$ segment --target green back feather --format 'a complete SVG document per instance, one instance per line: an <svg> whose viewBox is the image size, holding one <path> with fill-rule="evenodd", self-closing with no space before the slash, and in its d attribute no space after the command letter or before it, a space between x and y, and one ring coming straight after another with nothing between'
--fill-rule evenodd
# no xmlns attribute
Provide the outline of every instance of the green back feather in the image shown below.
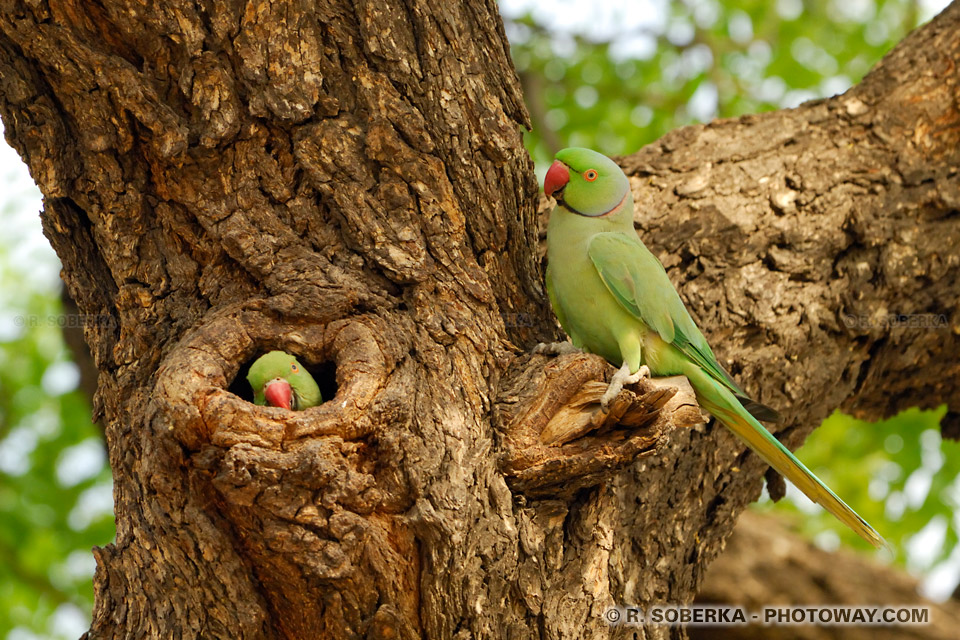
<svg viewBox="0 0 960 640"><path fill-rule="evenodd" d="M588 254L606 286L623 307L658 333L661 338L675 346L718 381L740 396L746 395L720 365L705 338L694 322L658 259L642 243L637 236L611 232L595 234L588 246Z"/></svg>

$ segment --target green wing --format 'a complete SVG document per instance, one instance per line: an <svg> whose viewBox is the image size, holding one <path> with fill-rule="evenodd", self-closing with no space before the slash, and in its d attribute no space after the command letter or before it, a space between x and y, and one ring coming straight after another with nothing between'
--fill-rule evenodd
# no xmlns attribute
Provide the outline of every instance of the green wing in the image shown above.
<svg viewBox="0 0 960 640"><path fill-rule="evenodd" d="M707 341L694 322L659 261L638 238L615 232L594 235L588 246L588 254L605 285L624 308L651 328L665 341L671 343L712 377L725 386L741 400L750 413L763 420L777 420L776 412L750 399L718 362Z"/></svg>

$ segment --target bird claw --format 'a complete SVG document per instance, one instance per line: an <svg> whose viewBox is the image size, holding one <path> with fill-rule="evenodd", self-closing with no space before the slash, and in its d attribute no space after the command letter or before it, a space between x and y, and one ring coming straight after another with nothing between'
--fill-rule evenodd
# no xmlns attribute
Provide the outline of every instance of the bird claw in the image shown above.
<svg viewBox="0 0 960 640"><path fill-rule="evenodd" d="M629 371L629 365L625 362L613 377L607 389L601 398L601 408L604 412L608 411L610 403L619 393L622 389L624 385L635 384L645 377L650 377L650 371L647 365L642 365L632 376Z"/></svg>

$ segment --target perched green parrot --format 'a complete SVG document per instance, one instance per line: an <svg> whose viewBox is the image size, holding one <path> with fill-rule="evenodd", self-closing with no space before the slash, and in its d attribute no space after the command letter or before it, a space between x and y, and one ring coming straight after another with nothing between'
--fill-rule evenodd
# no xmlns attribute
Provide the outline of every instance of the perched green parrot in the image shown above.
<svg viewBox="0 0 960 640"><path fill-rule="evenodd" d="M297 360L294 356L282 351L271 351L257 359L250 368L247 379L253 390L255 404L295 410L302 410L321 404L322 400L319 388L313 377Z"/></svg>
<svg viewBox="0 0 960 640"><path fill-rule="evenodd" d="M777 420L776 411L749 399L721 365L692 319L658 259L643 245L633 226L634 205L627 177L611 159L589 149L570 148L560 151L546 175L543 189L559 204L550 215L547 237L547 291L556 316L575 346L599 355L619 368L602 400L604 408L626 383L634 383L645 375L686 375L695 391L699 403L783 476L875 547L887 546L882 537L815 476L756 419Z"/></svg>

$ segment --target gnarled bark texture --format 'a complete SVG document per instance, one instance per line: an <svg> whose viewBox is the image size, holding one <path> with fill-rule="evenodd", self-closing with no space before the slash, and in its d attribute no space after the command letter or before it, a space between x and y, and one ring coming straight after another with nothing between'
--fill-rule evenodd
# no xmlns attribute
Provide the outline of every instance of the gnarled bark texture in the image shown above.
<svg viewBox="0 0 960 640"><path fill-rule="evenodd" d="M593 358L549 361L519 352L556 335L537 269L537 188L519 134L527 119L493 1L435 2L163 3L5 0L0 18L0 108L9 141L22 153L45 197L44 228L64 264L64 279L89 323L85 331L100 373L95 413L104 420L116 485L117 541L97 551L97 603L90 638L608 637L603 611L614 603L688 602L744 506L758 495L764 466L721 429L688 429L681 385L625 391L614 405L646 432L637 437L599 413L589 397L567 394L571 374L601 380L609 372ZM632 176L641 232L668 268L715 347L748 390L784 412L791 445L838 405L875 417L906 406L949 403L954 427L958 413L958 210L960 206L960 6L913 35L847 95L788 111L683 129L623 161ZM243 367L272 347L294 351L315 369L329 402L300 414L255 407L244 399ZM890 314L942 314L935 330L890 326ZM522 382L562 401L533 403ZM669 415L644 414L646 403L671 408ZM553 426L545 438L528 431L533 423ZM683 632L648 626L647 638ZM557 474L539 485L530 468Z"/></svg>

